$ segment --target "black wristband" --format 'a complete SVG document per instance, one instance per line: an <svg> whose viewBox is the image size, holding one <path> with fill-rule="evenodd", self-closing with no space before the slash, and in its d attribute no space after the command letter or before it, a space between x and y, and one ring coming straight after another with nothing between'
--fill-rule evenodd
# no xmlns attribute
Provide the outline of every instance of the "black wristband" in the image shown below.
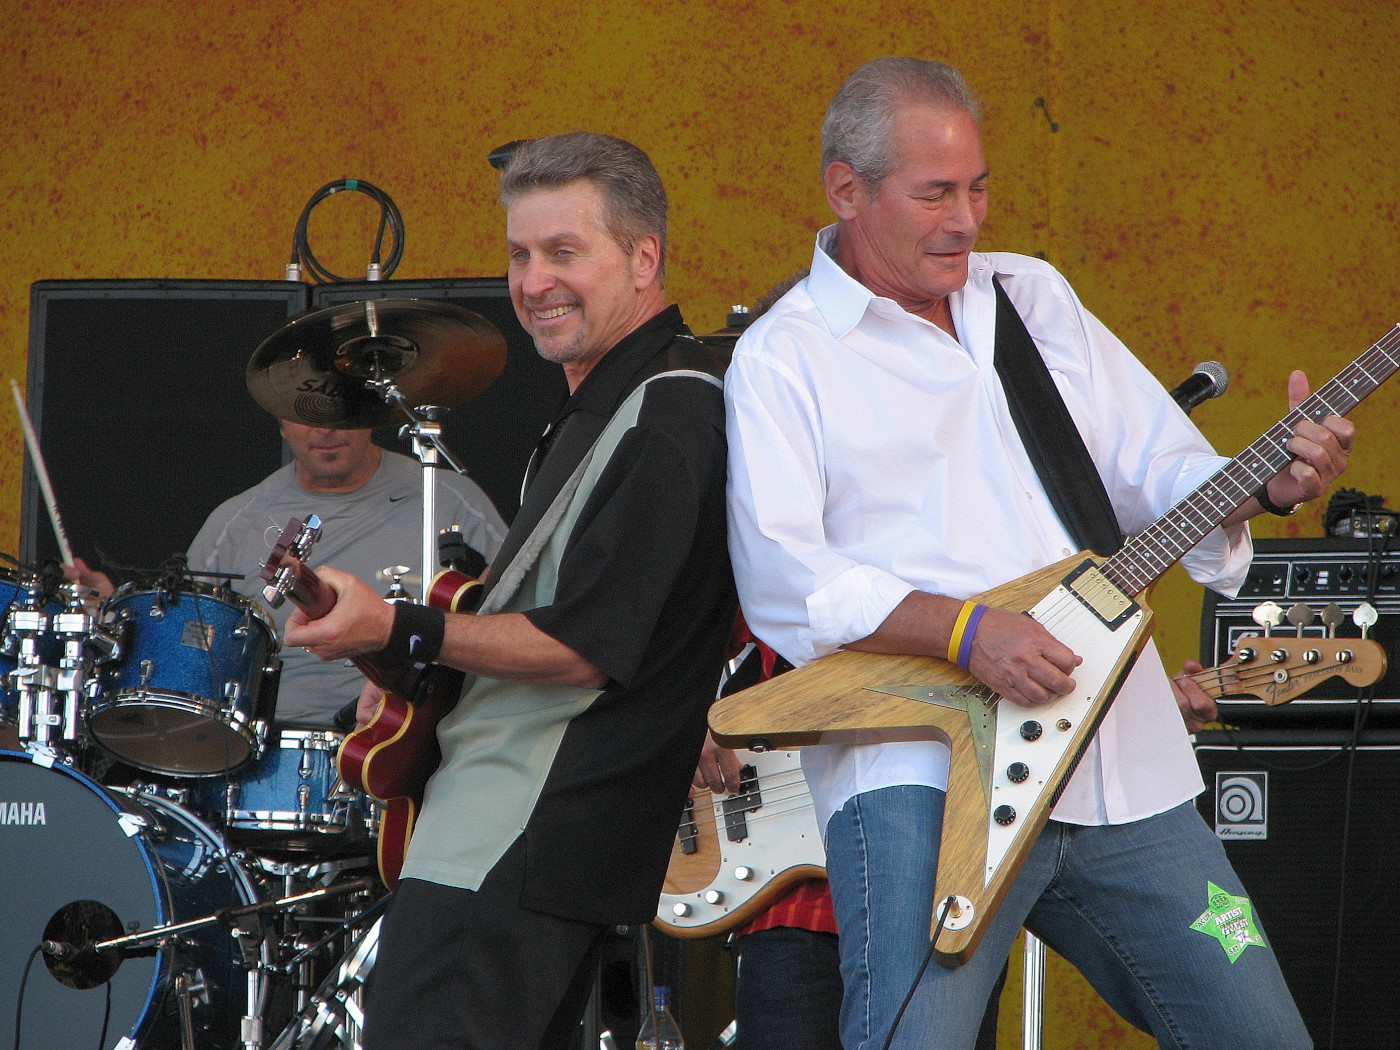
<svg viewBox="0 0 1400 1050"><path fill-rule="evenodd" d="M1286 517L1294 515L1302 505L1301 501L1288 508L1280 507L1271 500L1267 493L1267 482L1253 494L1256 500L1264 510L1275 516Z"/></svg>
<svg viewBox="0 0 1400 1050"><path fill-rule="evenodd" d="M445 633L445 614L443 610L406 601L395 602L394 620L389 641L384 651L388 655L420 665L425 665L434 661L440 653Z"/></svg>

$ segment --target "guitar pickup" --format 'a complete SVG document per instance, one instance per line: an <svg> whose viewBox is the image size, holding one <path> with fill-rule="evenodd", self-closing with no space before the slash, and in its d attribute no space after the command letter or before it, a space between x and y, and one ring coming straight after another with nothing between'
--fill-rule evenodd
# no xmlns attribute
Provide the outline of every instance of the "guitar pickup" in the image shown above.
<svg viewBox="0 0 1400 1050"><path fill-rule="evenodd" d="M1137 603L1109 580L1094 562L1086 560L1069 575L1062 580L1062 586L1101 621L1110 631L1114 631L1136 613L1139 607Z"/></svg>
<svg viewBox="0 0 1400 1050"><path fill-rule="evenodd" d="M748 836L746 814L757 810L763 804L756 770L753 765L743 765L741 769L740 785L734 793L722 800L726 837L731 842L742 842Z"/></svg>
<svg viewBox="0 0 1400 1050"><path fill-rule="evenodd" d="M683 855L692 855L698 852L698 827L695 821L693 799L688 798L686 801L677 835Z"/></svg>

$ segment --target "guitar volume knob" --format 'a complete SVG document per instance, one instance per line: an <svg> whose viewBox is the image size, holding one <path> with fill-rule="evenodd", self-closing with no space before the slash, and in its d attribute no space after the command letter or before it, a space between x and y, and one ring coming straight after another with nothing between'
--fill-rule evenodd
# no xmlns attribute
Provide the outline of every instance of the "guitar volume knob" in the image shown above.
<svg viewBox="0 0 1400 1050"><path fill-rule="evenodd" d="M1027 720L1020 725L1019 729L1019 733L1022 738L1027 741L1033 741L1038 739L1042 735L1043 729L1039 722L1032 720Z"/></svg>
<svg viewBox="0 0 1400 1050"><path fill-rule="evenodd" d="M734 877L740 881L752 881L754 873L752 869L747 866L738 866L734 871Z"/></svg>
<svg viewBox="0 0 1400 1050"><path fill-rule="evenodd" d="M683 902L679 902L673 905L672 910L673 915L678 918L684 918L689 917L692 913L692 906Z"/></svg>
<svg viewBox="0 0 1400 1050"><path fill-rule="evenodd" d="M704 899L707 904L714 905L719 905L723 903L724 899L724 893L718 890L712 889L705 892Z"/></svg>
<svg viewBox="0 0 1400 1050"><path fill-rule="evenodd" d="M994 819L999 825L1004 826L1009 825L1015 821L1016 815L1014 808L1008 805L1002 805L997 807L993 814Z"/></svg>
<svg viewBox="0 0 1400 1050"><path fill-rule="evenodd" d="M1023 762L1018 761L1011 764L1007 769L1006 774L1009 781L1016 784L1022 783L1028 779L1030 772L1028 765Z"/></svg>

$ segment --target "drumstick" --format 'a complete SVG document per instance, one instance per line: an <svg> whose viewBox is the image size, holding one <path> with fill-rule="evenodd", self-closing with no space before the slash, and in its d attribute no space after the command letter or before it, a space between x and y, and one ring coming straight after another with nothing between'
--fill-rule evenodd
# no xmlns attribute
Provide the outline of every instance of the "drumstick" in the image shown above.
<svg viewBox="0 0 1400 1050"><path fill-rule="evenodd" d="M74 556L57 509L55 498L40 446L24 401L16 381L12 378L10 382L16 406L25 435L26 443L57 540L64 563L74 564Z"/></svg>

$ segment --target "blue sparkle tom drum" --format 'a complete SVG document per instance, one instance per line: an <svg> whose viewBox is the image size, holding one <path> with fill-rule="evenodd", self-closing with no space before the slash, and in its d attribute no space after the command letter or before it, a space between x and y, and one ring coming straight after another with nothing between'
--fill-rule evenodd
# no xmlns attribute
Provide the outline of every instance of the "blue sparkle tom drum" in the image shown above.
<svg viewBox="0 0 1400 1050"><path fill-rule="evenodd" d="M273 623L261 608L226 587L183 581L178 587L141 590L122 588L107 604L107 615L124 635L122 658L103 672L97 698L88 706L88 732L102 747L129 764L151 772L180 776L216 776L245 765L260 750L257 722L270 722L273 711L278 647Z"/></svg>
<svg viewBox="0 0 1400 1050"><path fill-rule="evenodd" d="M362 848L370 836L373 813L369 798L348 788L337 774L336 757L344 735L332 731L279 728L271 736L258 757L236 774L220 779L200 779L191 803L217 823L221 822L230 841L267 856L289 853L340 854Z"/></svg>

